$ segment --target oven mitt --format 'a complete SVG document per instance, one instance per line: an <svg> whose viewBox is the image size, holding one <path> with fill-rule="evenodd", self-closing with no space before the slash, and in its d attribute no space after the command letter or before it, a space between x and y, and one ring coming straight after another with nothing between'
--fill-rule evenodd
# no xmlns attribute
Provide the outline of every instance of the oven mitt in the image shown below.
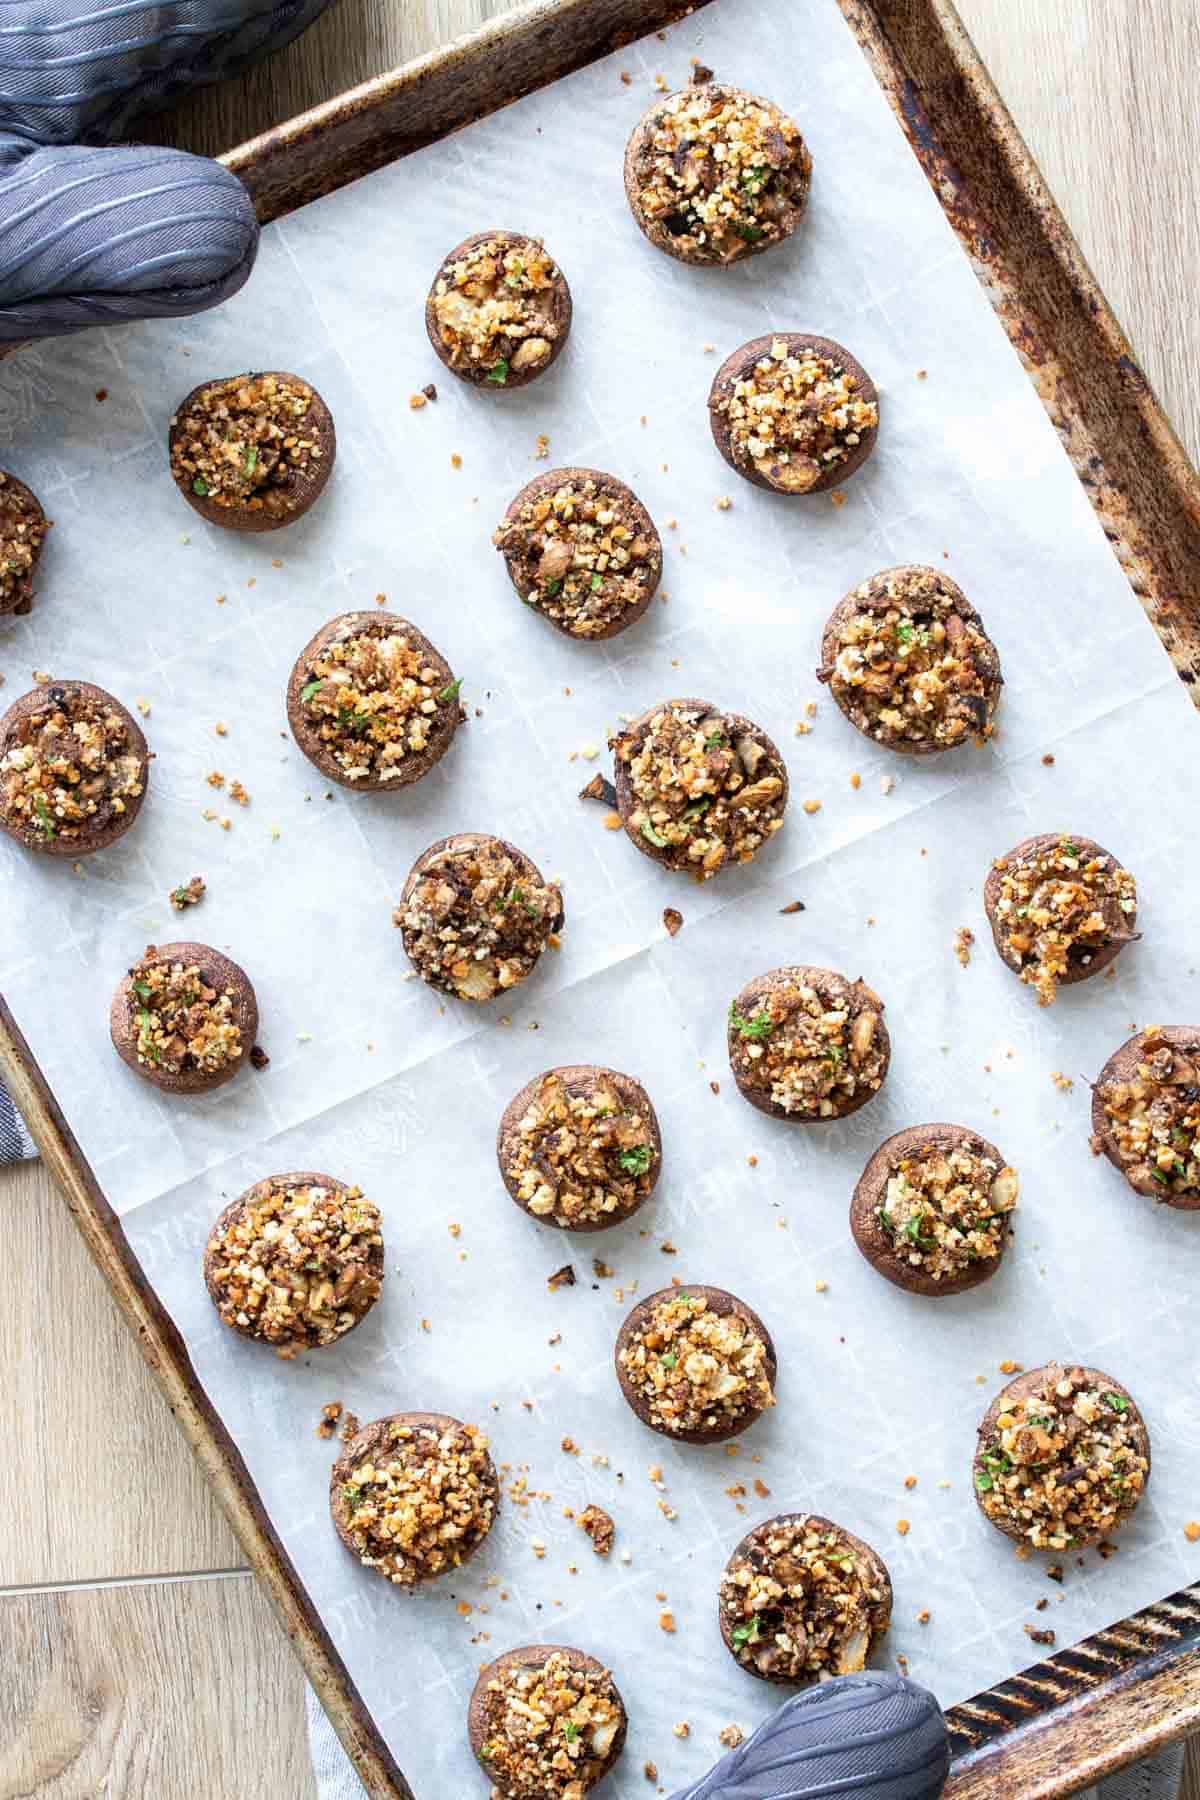
<svg viewBox="0 0 1200 1800"><path fill-rule="evenodd" d="M238 178L212 160L165 148L111 144L138 113L168 105L191 88L223 78L293 38L317 17L329 0L202 0L86 5L80 0L7 0L0 13L0 345L145 317L181 316L213 306L237 291L251 272L259 231L251 200Z"/></svg>

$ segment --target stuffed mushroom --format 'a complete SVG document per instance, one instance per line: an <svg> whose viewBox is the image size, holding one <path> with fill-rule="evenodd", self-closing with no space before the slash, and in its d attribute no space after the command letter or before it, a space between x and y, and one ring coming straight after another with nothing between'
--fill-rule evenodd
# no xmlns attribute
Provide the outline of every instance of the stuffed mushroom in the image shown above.
<svg viewBox="0 0 1200 1800"><path fill-rule="evenodd" d="M117 987L110 1010L110 1036L118 1055L134 1072L163 1092L192 1095L213 1090L233 1078L249 1059L259 1025L255 992L245 972L221 952L192 941L150 947Z"/></svg>
<svg viewBox="0 0 1200 1800"><path fill-rule="evenodd" d="M392 921L402 932L405 950L421 978L434 987L465 1001L487 1001L529 977L546 947L556 943L565 918L561 893L525 854L506 841L486 834L464 833L435 842L417 860L407 878Z"/></svg>
<svg viewBox="0 0 1200 1800"><path fill-rule="evenodd" d="M980 1424L973 1473L977 1503L991 1523L1008 1536L1032 1549L1059 1553L1097 1542L1124 1523L1135 1509L1150 1475L1151 1458L1148 1432L1133 1398L1121 1384L1093 1367L1052 1363L1016 1376L994 1399Z"/></svg>
<svg viewBox="0 0 1200 1800"><path fill-rule="evenodd" d="M171 419L169 438L170 471L184 499L210 524L235 531L259 533L280 529L302 517L322 494L335 464L336 438L332 415L322 398L308 382L290 372L274 371L209 380L190 391Z"/></svg>
<svg viewBox="0 0 1200 1800"><path fill-rule="evenodd" d="M747 984L729 1006L727 1041L731 1068L740 1093L756 1108L777 1118L809 1124L847 1117L868 1103L884 1084L890 1060L890 1041L879 996L861 980L851 981L835 971L800 965L773 970Z"/></svg>
<svg viewBox="0 0 1200 1800"><path fill-rule="evenodd" d="M717 448L732 468L750 482L786 496L822 492L848 479L861 467L875 446L879 424L879 397L873 381L850 353L832 340L808 334L779 332L752 339L730 355L718 370L709 395L710 426Z"/></svg>
<svg viewBox="0 0 1200 1800"><path fill-rule="evenodd" d="M715 1443L738 1435L774 1404L777 1363L773 1342L761 1318L741 1300L722 1289L697 1283L664 1289L640 1301L628 1315L619 1332L615 1352L616 1371L623 1394L638 1417L654 1431L679 1441L695 1444Z"/></svg>
<svg viewBox="0 0 1200 1800"><path fill-rule="evenodd" d="M501 1800L581 1800L608 1774L623 1750L627 1728L626 1710L610 1672L594 1658L570 1646L529 1644L506 1652L482 1669L475 1684L468 1707L468 1737L472 1749Z"/></svg>
<svg viewBox="0 0 1200 1800"><path fill-rule="evenodd" d="M428 773L447 751L465 714L458 696L461 684L440 654L416 627L396 614L376 611L347 613L328 622L310 641L294 664L286 695L288 721L299 748L327 778L360 791L396 790L414 783Z"/></svg>
<svg viewBox="0 0 1200 1800"><path fill-rule="evenodd" d="M51 525L40 502L28 486L8 471L0 470L0 615L27 615L32 609L34 592L33 579Z"/></svg>
<svg viewBox="0 0 1200 1800"><path fill-rule="evenodd" d="M612 475L586 468L562 468L534 478L512 501L492 540L503 555L513 588L526 604L569 637L595 642L617 636L643 616L658 588L662 570L662 545L650 515L632 490Z"/></svg>
<svg viewBox="0 0 1200 1800"><path fill-rule="evenodd" d="M597 1231L630 1218L652 1194L661 1173L662 1145L657 1116L645 1090L633 1077L596 1065L571 1065L551 1069L527 1083L504 1110L497 1133L497 1154L502 1179L513 1201L533 1219L571 1231Z"/></svg>
<svg viewBox="0 0 1200 1800"><path fill-rule="evenodd" d="M374 1570L396 1586L409 1590L457 1570L478 1550L497 1518L500 1501L498 1476L488 1450L488 1439L478 1428L441 1413L402 1412L379 1419L357 1431L347 1442L330 1475L331 1518L341 1540L363 1567Z"/></svg>
<svg viewBox="0 0 1200 1800"><path fill-rule="evenodd" d="M625 832L637 849L667 867L706 881L728 866L749 862L782 826L788 795L788 773L777 747L761 728L742 715L722 711L702 699L670 699L650 708L611 739L618 809Z"/></svg>
<svg viewBox="0 0 1200 1800"><path fill-rule="evenodd" d="M1153 1025L1133 1036L1109 1058L1092 1090L1092 1125L1095 1144L1135 1191L1173 1207L1189 1210L1200 1209L1200 1027Z"/></svg>
<svg viewBox="0 0 1200 1800"><path fill-rule="evenodd" d="M772 102L706 76L686 88L655 101L634 130L627 147L624 166L625 191L637 225L654 247L687 264L726 266L775 247L794 233L805 211L811 185L812 159L797 125Z"/></svg>
<svg viewBox="0 0 1200 1800"><path fill-rule="evenodd" d="M381 1212L358 1188L326 1175L309 1171L274 1175L260 1180L221 1211L205 1247L204 1274L209 1294L222 1322L245 1337L271 1345L283 1359L332 1344L360 1323L380 1297L384 1273Z"/></svg>
<svg viewBox="0 0 1200 1800"><path fill-rule="evenodd" d="M1057 833L1030 837L994 862L984 885L984 904L998 955L1035 992L1040 1006L1053 1003L1059 987L1090 979L1110 965L1128 942L1136 941L1137 889L1134 875L1098 844L1077 834Z"/></svg>
<svg viewBox="0 0 1200 1800"><path fill-rule="evenodd" d="M999 658L978 614L956 583L935 569L910 565L887 569L869 578L838 603L825 628L817 677L826 684L846 719L873 742L896 752L924 755L953 749L972 741L980 745L994 733L993 719L1002 686Z"/></svg>
<svg viewBox="0 0 1200 1800"><path fill-rule="evenodd" d="M449 371L467 383L503 391L524 385L544 373L563 351L570 330L572 315L571 293L561 270L536 238L510 231L479 232L462 241L443 261L427 298L425 312L427 334L434 350Z"/></svg>
<svg viewBox="0 0 1200 1800"><path fill-rule="evenodd" d="M980 1284L998 1270L1011 1233L1011 1217L1020 1190L1017 1175L990 1141L958 1125L937 1123L908 1128L889 1138L870 1159L853 1193L849 1221L858 1248L879 1273L899 1287L927 1296L957 1293Z"/></svg>
<svg viewBox="0 0 1200 1800"><path fill-rule="evenodd" d="M882 1558L864 1542L827 1518L805 1513L787 1513L762 1522L742 1539L726 1566L720 1582L718 1612L720 1631L726 1647L744 1672L773 1683L798 1686L859 1673L890 1624L893 1600L891 1580Z"/></svg>
<svg viewBox="0 0 1200 1800"><path fill-rule="evenodd" d="M18 699L0 719L0 826L23 847L45 854L75 859L110 846L131 828L144 802L151 760L144 735L134 718L110 693L87 682L67 681L40 686Z"/></svg>

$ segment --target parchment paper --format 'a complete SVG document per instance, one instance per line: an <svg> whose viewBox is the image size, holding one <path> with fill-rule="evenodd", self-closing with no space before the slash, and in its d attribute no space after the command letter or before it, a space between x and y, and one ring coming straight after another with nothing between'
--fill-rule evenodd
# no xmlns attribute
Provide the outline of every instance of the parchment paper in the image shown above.
<svg viewBox="0 0 1200 1800"><path fill-rule="evenodd" d="M1074 1640L1197 1573L1181 1524L1200 1509L1200 1413L1191 1286L1197 1220L1142 1202L1088 1152L1088 1078L1138 1023L1194 1019L1196 718L833 0L718 0L696 17L270 228L249 288L218 313L27 350L0 365L3 458L43 495L56 523L33 616L0 624L7 698L39 668L149 701L154 782L136 831L80 870L0 844L5 916L0 981L364 1697L420 1796L483 1792L465 1746L465 1700L480 1660L530 1638L572 1641L612 1663L633 1719L617 1795L643 1794L646 1757L669 1790L708 1766L724 1723L754 1724L778 1699L728 1661L714 1625L717 1576L742 1531L776 1509L824 1511L878 1546L896 1579L896 1621L888 1647L949 1704L1034 1659L1025 1624ZM1100 1363L1134 1390L1155 1438L1154 1480L1116 1557L1070 1559L1060 1588L981 1520L969 1490L973 1430L1008 1358L1032 1366L1057 1355ZM648 248L627 216L621 150L660 73L678 86L692 57L775 99L798 119L816 158L812 211L793 244L729 272L687 271ZM943 560L989 621L1009 681L994 745L923 765L873 752L824 698L802 737L823 618L847 588L889 563ZM681 692L751 713L784 748L795 796L784 830L757 862L701 888L664 875L575 797L619 715ZM225 1199L269 1171L312 1166L360 1183L385 1211L389 1274L382 1304L344 1345L290 1366L218 1326L200 1279L205 1233ZM405 1406L446 1410L491 1428L495 1457L529 1485L464 1575L412 1599L354 1565L329 1527L319 1407L337 1397L364 1420ZM471 718L445 762L416 791L384 797L329 791L285 733L283 687L294 656L325 618L380 594L425 629L464 678ZM885 1134L930 1118L961 1120L995 1139L1025 1180L1015 1249L983 1290L933 1303L890 1288L856 1254L845 1220L853 1182ZM655 1202L634 1225L577 1243L521 1218L499 1184L492 1143L503 1103L539 1069L576 1059L612 1063L645 1081L664 1124L665 1173ZM846 342L883 392L880 448L838 505L760 494L728 471L709 443L704 400L719 358L768 328L814 329ZM667 601L624 638L592 648L564 640L518 604L488 537L513 491L538 470L566 462L603 466L631 482L664 531ZM171 408L202 377L281 365L313 379L338 421L339 467L318 508L285 533L246 542L195 520L169 482L163 446ZM507 1009L443 1006L409 971L389 914L411 861L433 838L464 828L505 834L565 883L564 943ZM812 1130L765 1120L739 1101L723 1053L727 1001L750 975L792 960L863 974L885 997L896 1052L885 1092L849 1122ZM633 1419L610 1370L613 1335L632 1298L678 1277L727 1285L762 1311L780 1348L779 1406L731 1453L671 1447ZM1062 828L1097 837L1137 872L1145 937L1102 979L1041 1010L992 954L979 894L990 859L1030 831ZM437 366L424 337L421 302L442 253L470 230L496 225L541 231L571 280L577 313L570 349L547 378L519 393L468 392ZM271 1066L203 1100L166 1100L128 1074L107 1042L110 990L145 944L183 934L226 948L255 980ZM594 1499L615 1516L619 1548L605 1564L562 1511ZM202 909L177 920L165 896L195 872L210 883ZM204 782L214 767L250 790L244 810ZM968 969L952 953L960 924L980 938ZM545 1277L570 1258L580 1284L551 1293ZM439 401L414 414L407 397L433 378ZM666 903L686 918L674 941L660 924Z"/></svg>

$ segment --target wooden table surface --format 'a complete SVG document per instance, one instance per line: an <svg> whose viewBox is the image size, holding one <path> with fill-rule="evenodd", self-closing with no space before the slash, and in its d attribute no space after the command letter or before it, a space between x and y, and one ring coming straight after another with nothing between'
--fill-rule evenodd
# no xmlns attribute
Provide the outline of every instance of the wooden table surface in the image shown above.
<svg viewBox="0 0 1200 1800"><path fill-rule="evenodd" d="M300 1673L140 1358L64 1208L39 1167L0 1174L0 1206L11 1279L0 1315L0 1426L11 1495L0 1519L0 1800L260 1800L312 1800ZM958 0L966 21L1194 459L1200 459L1200 124L1192 81L1200 60L1200 9L1190 0ZM194 99L144 135L210 152L222 149L503 10L499 0L345 0L270 64ZM1200 1756L1194 1755L1189 1800L1200 1800Z"/></svg>

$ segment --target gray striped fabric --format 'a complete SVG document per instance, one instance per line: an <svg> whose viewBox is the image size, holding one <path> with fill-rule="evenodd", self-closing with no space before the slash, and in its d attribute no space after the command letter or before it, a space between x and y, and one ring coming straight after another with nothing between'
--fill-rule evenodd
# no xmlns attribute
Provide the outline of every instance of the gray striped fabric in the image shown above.
<svg viewBox="0 0 1200 1800"><path fill-rule="evenodd" d="M24 1123L3 1086L0 1086L0 1164L13 1163L36 1156L36 1149Z"/></svg>

